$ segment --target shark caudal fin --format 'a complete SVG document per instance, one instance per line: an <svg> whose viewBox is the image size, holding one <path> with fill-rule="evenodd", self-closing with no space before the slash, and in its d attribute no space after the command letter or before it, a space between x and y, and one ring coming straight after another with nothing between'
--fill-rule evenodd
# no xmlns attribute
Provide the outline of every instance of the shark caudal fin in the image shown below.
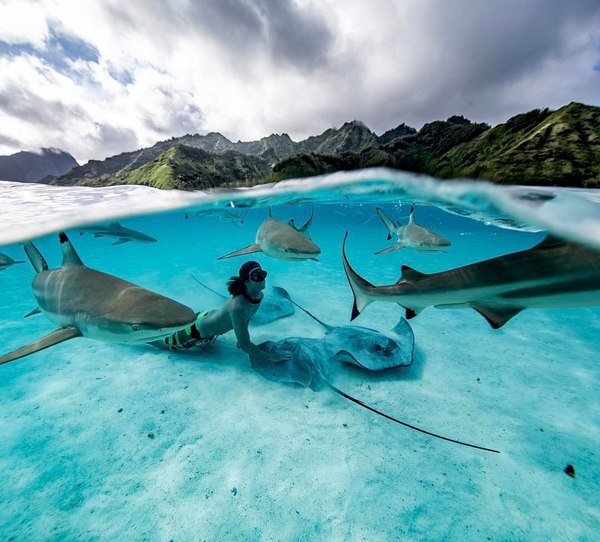
<svg viewBox="0 0 600 542"><path fill-rule="evenodd" d="M217 258L219 260L230 258L238 256L243 255L259 252L262 252L262 250L258 244L252 244L246 247Z"/></svg>
<svg viewBox="0 0 600 542"><path fill-rule="evenodd" d="M347 259L345 249L348 232L346 232L343 243L342 252L342 256L343 264L346 275L354 296L354 300L351 317L351 321L355 319L365 307L369 305L372 301L366 293L369 288L374 288L374 286L356 273L350 265Z"/></svg>
<svg viewBox="0 0 600 542"><path fill-rule="evenodd" d="M377 213L383 222L387 229L388 233L387 240L391 239L397 228L397 226L394 222L380 207L376 208Z"/></svg>

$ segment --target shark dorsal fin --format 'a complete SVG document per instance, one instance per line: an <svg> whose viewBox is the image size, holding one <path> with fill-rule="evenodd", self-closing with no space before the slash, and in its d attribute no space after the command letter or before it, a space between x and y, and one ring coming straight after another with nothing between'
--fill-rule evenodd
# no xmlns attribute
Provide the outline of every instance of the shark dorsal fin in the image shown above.
<svg viewBox="0 0 600 542"><path fill-rule="evenodd" d="M62 232L59 235L59 240L61 244L61 248L63 253L63 259L62 266L69 265L83 266L84 265L82 261L72 245L66 233Z"/></svg>
<svg viewBox="0 0 600 542"><path fill-rule="evenodd" d="M409 224L413 224L415 223L414 214L414 203L411 207L410 213L409 216Z"/></svg>
<svg viewBox="0 0 600 542"><path fill-rule="evenodd" d="M398 282L403 281L407 281L414 282L418 281L427 276L427 274L417 271L409 266L403 265L402 270L401 276Z"/></svg>

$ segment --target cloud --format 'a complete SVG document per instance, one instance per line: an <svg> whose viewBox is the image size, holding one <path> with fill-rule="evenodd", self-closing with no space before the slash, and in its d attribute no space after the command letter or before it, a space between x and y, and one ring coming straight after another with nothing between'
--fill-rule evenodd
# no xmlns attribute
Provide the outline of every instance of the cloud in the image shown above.
<svg viewBox="0 0 600 542"><path fill-rule="evenodd" d="M168 3L157 0L106 1L89 3L47 0L8 3L0 23L0 155L36 146L59 147L72 153L80 162L150 145L158 140L195 132L219 131L229 138L247 140L285 131L297 140L357 118L379 133L404 122L419 128L423 123L457 114L493 124L507 120L512 115L538 107L558 107L572 101L600 104L600 4L595 0L492 0L474 3L466 0L345 1L325 0L174 0Z"/></svg>

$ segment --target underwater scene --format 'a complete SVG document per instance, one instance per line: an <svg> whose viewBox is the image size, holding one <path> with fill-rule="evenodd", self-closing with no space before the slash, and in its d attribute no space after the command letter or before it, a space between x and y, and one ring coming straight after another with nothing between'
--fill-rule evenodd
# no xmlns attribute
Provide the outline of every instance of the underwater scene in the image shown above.
<svg viewBox="0 0 600 542"><path fill-rule="evenodd" d="M209 192L163 192L144 187L66 188L0 182L0 283L2 290L0 331L0 540L29 541L102 540L187 541L594 540L600 531L600 370L600 196L593 190L497 186L482 182L446 181L378 168L244 189ZM229 303L228 280L233 276L245 284L250 320L221 328L208 325L212 312ZM268 355L240 346L247 325L248 340Z"/></svg>

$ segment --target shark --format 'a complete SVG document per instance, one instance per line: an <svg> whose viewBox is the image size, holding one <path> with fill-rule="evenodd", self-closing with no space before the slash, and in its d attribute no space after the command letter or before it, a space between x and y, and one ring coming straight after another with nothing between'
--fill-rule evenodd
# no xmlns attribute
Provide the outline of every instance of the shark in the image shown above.
<svg viewBox="0 0 600 542"><path fill-rule="evenodd" d="M330 360L322 351L321 340L298 337L292 337L277 342L267 341L258 345L263 349L269 352L281 353L285 352L289 354L289 359L283 362L273 363L263 358L250 356L251 366L255 371L268 380L280 383L304 387L309 387L314 391L329 389L338 395L355 404L393 422L435 438L441 439L453 443L493 453L500 453L497 450L448 437L438 434L401 420L373 407L340 389L330 382L331 375Z"/></svg>
<svg viewBox="0 0 600 542"><path fill-rule="evenodd" d="M428 306L446 309L472 308L482 315L495 330L499 328L525 309L574 308L600 305L600 251L592 248L549 236L530 249L507 254L450 270L431 274L422 273L407 266L402 266L401 276L394 285L375 286L357 274L348 261L346 254L347 231L342 247L343 266L354 297L351 320L355 319L369 304L375 301L396 303L406 308L406 318L411 319Z"/></svg>
<svg viewBox="0 0 600 542"><path fill-rule="evenodd" d="M374 253L377 255L387 253L404 248L410 248L421 251L439 251L444 249L451 245L450 241L444 237L424 227L417 224L414 218L414 204L410 211L409 220L407 224L403 226L396 223L380 208L376 208L377 213L389 231L387 238L389 241L394 235L396 238L396 242L387 248Z"/></svg>
<svg viewBox="0 0 600 542"><path fill-rule="evenodd" d="M321 252L320 248L310 238L309 232L314 214L314 209L305 224L301 227L296 226L293 219L286 223L272 217L269 209L269 216L260 226L256 234L255 243L225 255L218 258L220 260L253 253L262 252L267 255L274 258L289 261L302 261L308 259L318 261L317 257Z"/></svg>
<svg viewBox="0 0 600 542"><path fill-rule="evenodd" d="M322 341L325 355L331 360L342 363L349 363L368 370L376 371L399 367L406 367L412 365L414 352L414 336L411 325L402 317L389 334L383 334L376 330L360 326L347 325L339 326L333 326L324 322L291 299L290 295L284 288L275 286L274 292L291 303L306 314L324 328L326 333Z"/></svg>
<svg viewBox="0 0 600 542"><path fill-rule="evenodd" d="M251 318L251 322L256 325L264 325L294 314L294 306L287 298L281 295L273 289L274 296L268 295L263 298L260 308ZM223 300L229 299L224 295L209 287L192 274L192 278L203 287L216 295Z"/></svg>
<svg viewBox="0 0 600 542"><path fill-rule="evenodd" d="M25 263L24 260L15 260L9 256L5 254L0 252L0 271L3 271L9 267L15 264L21 263Z"/></svg>
<svg viewBox="0 0 600 542"><path fill-rule="evenodd" d="M59 327L47 336L0 357L0 365L15 360L76 337L84 337L107 342L134 343L145 343L163 338L192 324L196 319L196 315L192 309L176 301L117 277L85 266L65 233L61 231L59 238L63 256L61 268L49 269L45 259L32 242L25 243L25 251L36 272L32 282L32 289L40 312Z"/></svg>
<svg viewBox="0 0 600 542"><path fill-rule="evenodd" d="M95 237L108 237L117 238L113 245L117 245L133 241L143 243L152 243L158 240L137 230L125 227L118 222L113 222L107 225L100 225L83 227L79 228L80 235L83 235L87 233L91 234Z"/></svg>

